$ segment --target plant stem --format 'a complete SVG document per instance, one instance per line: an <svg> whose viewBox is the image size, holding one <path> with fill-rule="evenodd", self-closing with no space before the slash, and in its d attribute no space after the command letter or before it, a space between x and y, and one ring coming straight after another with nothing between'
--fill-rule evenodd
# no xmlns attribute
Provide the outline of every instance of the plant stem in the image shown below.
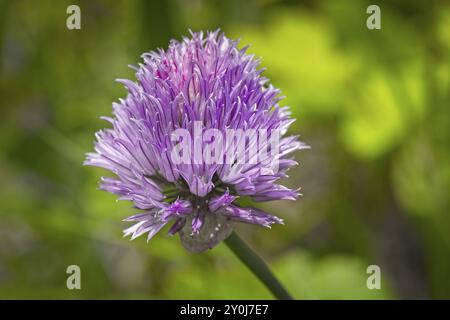
<svg viewBox="0 0 450 320"><path fill-rule="evenodd" d="M290 300L294 299L291 296L275 277L268 267L266 263L234 232L224 241L230 249L254 274L271 292L274 296L276 298L280 300Z"/></svg>

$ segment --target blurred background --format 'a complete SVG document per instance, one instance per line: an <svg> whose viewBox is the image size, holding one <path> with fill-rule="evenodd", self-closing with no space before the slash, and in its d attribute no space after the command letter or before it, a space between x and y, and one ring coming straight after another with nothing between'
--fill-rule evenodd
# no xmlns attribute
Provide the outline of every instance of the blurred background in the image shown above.
<svg viewBox="0 0 450 320"><path fill-rule="evenodd" d="M241 38L241 45L251 44L250 52L262 57L265 74L288 97L283 101L291 107L297 121L291 129L313 148L296 154L300 165L290 171L289 186L302 186L303 197L299 201L266 203L263 208L285 219L286 224L269 230L243 225L237 230L253 248L266 259L282 282L300 299L361 299L450 298L450 187L449 121L450 83L450 3L446 1L334 1L220 0L119 1L96 0L82 1L0 1L0 298L28 298L247 299L272 298L269 293L223 244L204 254L190 254L181 247L178 237L170 238L162 232L147 244L143 237L132 242L122 237L122 229L128 225L120 220L136 212L128 202L116 202L113 195L97 190L99 177L106 171L81 165L85 154L93 149L94 131L109 125L98 117L110 114L112 102L125 95L125 89L113 79L135 77L128 64L137 65L143 52L166 47L169 40L187 34L190 27L193 31L222 29L231 38ZM66 268L73 263L81 267L81 290L68 290ZM66 9L72 3L81 7L81 30L68 30ZM366 9L372 3L381 7L381 30L368 30ZM381 268L382 290L367 290L368 265L377 265Z"/></svg>

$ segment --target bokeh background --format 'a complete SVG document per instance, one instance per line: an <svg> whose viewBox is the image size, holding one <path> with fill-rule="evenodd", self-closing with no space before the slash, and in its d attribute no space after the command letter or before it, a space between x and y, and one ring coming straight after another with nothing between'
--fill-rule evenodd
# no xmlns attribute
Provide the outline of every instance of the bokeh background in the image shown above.
<svg viewBox="0 0 450 320"><path fill-rule="evenodd" d="M138 64L142 52L167 46L169 39L188 34L189 27L195 31L220 28L233 38L241 38L242 45L251 44L250 52L262 57L267 77L281 89L297 120L291 130L312 146L311 150L296 153L300 166L290 171L289 186L302 186L303 198L296 202L274 202L261 207L284 218L286 224L269 230L243 225L237 230L269 263L277 275L298 299L360 299L450 298L450 161L449 149L450 57L450 3L446 1L331 1L223 0L115 1L100 0L78 1L0 1L0 298L94 298L183 299L272 298L269 293L223 244L204 254L190 254L182 248L177 237L169 238L163 231L149 243L140 238L132 242L122 237L123 219L135 212L127 202L116 202L116 197L97 189L98 178L106 171L81 165L85 153L92 150L94 131L108 125L98 117L110 114L112 102L125 95L125 89L113 79L134 77L133 70L126 66ZM82 274L82 290L66 289L66 267L72 264L80 265ZM371 3L381 6L382 30L368 30L366 9ZM366 267L373 264L381 266L382 290L368 290ZM72 3L81 7L81 30L68 30L66 9Z"/></svg>

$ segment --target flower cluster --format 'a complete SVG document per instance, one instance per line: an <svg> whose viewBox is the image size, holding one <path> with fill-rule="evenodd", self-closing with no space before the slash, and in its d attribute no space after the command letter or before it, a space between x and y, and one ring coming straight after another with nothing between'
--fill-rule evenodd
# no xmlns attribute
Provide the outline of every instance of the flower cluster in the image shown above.
<svg viewBox="0 0 450 320"><path fill-rule="evenodd" d="M255 208L238 206L238 197L249 197L255 201L264 201L284 199L293 200L298 196L298 191L287 188L277 183L296 162L290 158L292 152L307 147L294 136L283 137L292 121L288 107L279 106L279 90L270 85L258 67L260 61L237 47L238 42L230 40L222 33L216 31L207 33L191 33L191 38L185 38L180 42L172 40L167 50L142 54L143 62L136 69L136 82L128 80L117 80L125 85L128 91L127 97L113 104L113 118L103 118L112 124L112 128L102 130L96 133L95 153L88 153L85 164L104 168L114 173L115 178L101 178L101 189L118 195L123 200L131 200L140 213L124 220L135 223L123 232L133 239L146 233L149 240L166 225L171 223L169 234L179 234L183 244L188 250L199 252L211 248L231 233L234 222L243 222L268 227L275 223L283 223L281 219ZM276 152L254 163L231 162L218 164L190 163L174 163L171 154L176 144L170 135L177 129L186 129L194 138L194 124L200 121L206 129L216 129L223 132L228 129L257 130L266 130L268 135L276 131L282 133ZM273 161L277 161L277 170L267 171Z"/></svg>

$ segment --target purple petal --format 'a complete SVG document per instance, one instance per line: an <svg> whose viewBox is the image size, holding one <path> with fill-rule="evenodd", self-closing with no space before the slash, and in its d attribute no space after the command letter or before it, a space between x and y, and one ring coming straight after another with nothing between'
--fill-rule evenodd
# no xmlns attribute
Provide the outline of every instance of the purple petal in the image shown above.
<svg viewBox="0 0 450 320"><path fill-rule="evenodd" d="M213 212L217 211L221 207L230 205L237 197L235 196L230 195L228 188L225 193L220 196L213 197L209 202L209 208L211 212Z"/></svg>
<svg viewBox="0 0 450 320"><path fill-rule="evenodd" d="M191 226L193 235L194 234L199 234L200 231L203 225L204 219L204 214L202 213L198 213L192 220L192 224Z"/></svg>
<svg viewBox="0 0 450 320"><path fill-rule="evenodd" d="M178 218L175 222L171 227L169 231L168 232L169 235L173 235L178 232L185 226L186 222L186 218Z"/></svg>
<svg viewBox="0 0 450 320"><path fill-rule="evenodd" d="M269 227L274 223L283 224L283 220L275 216L269 214L261 210L254 208L249 207L245 208L238 207L233 205L223 208L216 212L229 217L237 221Z"/></svg>
<svg viewBox="0 0 450 320"><path fill-rule="evenodd" d="M188 201L180 199L177 199L165 209L164 210L162 218L165 220L169 218L169 217L178 216L184 216L188 215L193 212L192 211L191 203Z"/></svg>

